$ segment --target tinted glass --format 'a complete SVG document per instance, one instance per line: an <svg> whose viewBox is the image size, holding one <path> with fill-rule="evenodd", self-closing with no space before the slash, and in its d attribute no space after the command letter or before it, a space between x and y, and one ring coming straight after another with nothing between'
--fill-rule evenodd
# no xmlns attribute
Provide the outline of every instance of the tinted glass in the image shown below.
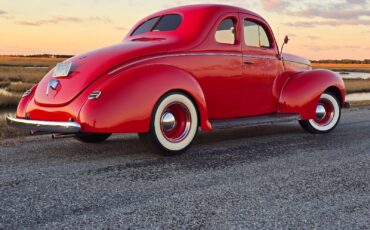
<svg viewBox="0 0 370 230"><path fill-rule="evenodd" d="M151 31L153 27L157 21L159 17L155 17L155 18L150 19L147 21L143 23L139 26L137 28L132 34L132 36L144 33Z"/></svg>
<svg viewBox="0 0 370 230"><path fill-rule="evenodd" d="M154 31L171 31L177 29L180 25L182 21L182 17L179 15L167 15L163 16L153 30Z"/></svg>
<svg viewBox="0 0 370 230"><path fill-rule="evenodd" d="M229 44L235 44L236 39L235 32L235 22L231 19L224 19L226 20L222 21L217 30L215 36L215 38L218 43Z"/></svg>
<svg viewBox="0 0 370 230"><path fill-rule="evenodd" d="M263 27L256 23L251 21L245 20L244 25L244 34L245 42L248 46L259 47L271 47L271 45L268 37L266 32Z"/></svg>

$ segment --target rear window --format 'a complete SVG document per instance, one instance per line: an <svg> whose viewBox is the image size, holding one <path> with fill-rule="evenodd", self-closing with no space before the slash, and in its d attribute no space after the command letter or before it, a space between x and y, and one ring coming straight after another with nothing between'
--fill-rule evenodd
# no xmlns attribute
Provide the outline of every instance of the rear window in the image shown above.
<svg viewBox="0 0 370 230"><path fill-rule="evenodd" d="M156 23L158 21L159 17L155 17L155 18L150 19L147 21L143 23L139 26L136 29L132 34L132 36L137 35L151 31L153 27Z"/></svg>
<svg viewBox="0 0 370 230"><path fill-rule="evenodd" d="M171 31L177 29L180 25L182 21L182 17L179 15L167 15L163 16L153 30L154 31Z"/></svg>
<svg viewBox="0 0 370 230"><path fill-rule="evenodd" d="M157 17L150 19L139 26L135 30L132 34L132 36L137 35L148 32L149 32L172 31L177 29L180 25L182 21L182 17L180 15L174 14L168 14L170 15L165 15L161 17Z"/></svg>

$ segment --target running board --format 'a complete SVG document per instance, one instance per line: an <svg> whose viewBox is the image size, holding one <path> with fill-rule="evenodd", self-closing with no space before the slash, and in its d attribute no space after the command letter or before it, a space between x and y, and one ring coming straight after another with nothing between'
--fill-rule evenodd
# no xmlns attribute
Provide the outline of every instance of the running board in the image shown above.
<svg viewBox="0 0 370 230"><path fill-rule="evenodd" d="M297 114L287 114L277 113L275 114L257 116L242 118L231 119L215 120L211 120L211 122L213 129L224 129L242 127L255 126L266 125L270 125L287 122L296 121L300 120L300 116Z"/></svg>

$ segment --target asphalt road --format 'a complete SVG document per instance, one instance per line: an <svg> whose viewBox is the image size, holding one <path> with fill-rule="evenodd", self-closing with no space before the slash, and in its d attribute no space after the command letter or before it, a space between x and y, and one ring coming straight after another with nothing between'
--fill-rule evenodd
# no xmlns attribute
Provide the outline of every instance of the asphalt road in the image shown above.
<svg viewBox="0 0 370 230"><path fill-rule="evenodd" d="M231 229L247 228L300 229L304 228L331 229L370 229L370 108L361 108L344 112L341 123L334 132L326 135L314 135L306 133L295 123L220 131L200 134L194 146L183 156L167 158L152 154L143 147L136 135L114 136L101 145L82 144L72 139L53 141L47 136L29 137L21 141L16 139L0 141L0 229L17 228L47 229L60 228L120 228Z"/></svg>

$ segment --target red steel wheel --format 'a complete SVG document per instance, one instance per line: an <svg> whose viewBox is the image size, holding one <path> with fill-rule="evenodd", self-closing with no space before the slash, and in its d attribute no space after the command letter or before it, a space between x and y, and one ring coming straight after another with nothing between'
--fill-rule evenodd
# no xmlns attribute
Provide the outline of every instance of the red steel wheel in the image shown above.
<svg viewBox="0 0 370 230"><path fill-rule="evenodd" d="M179 102L175 102L167 106L162 113L160 120L160 126L163 136L169 141L173 143L178 143L184 140L188 135L190 131L192 119L191 121L191 115L189 109L183 103Z"/></svg>

